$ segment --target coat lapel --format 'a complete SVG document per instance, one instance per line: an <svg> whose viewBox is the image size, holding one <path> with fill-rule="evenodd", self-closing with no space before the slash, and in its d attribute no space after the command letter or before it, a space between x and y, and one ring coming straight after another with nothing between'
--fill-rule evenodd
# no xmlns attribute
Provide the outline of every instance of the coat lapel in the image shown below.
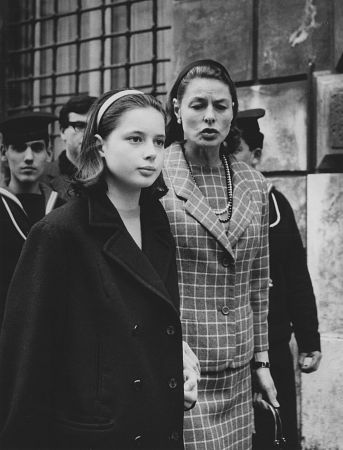
<svg viewBox="0 0 343 450"><path fill-rule="evenodd" d="M232 245L227 236L225 227L218 219L209 205L205 197L195 183L190 173L182 151L179 144L175 144L170 147L170 152L167 165L168 173L171 179L173 189L178 197L185 199L185 210L199 222L234 258L234 254L232 249Z"/></svg>
<svg viewBox="0 0 343 450"><path fill-rule="evenodd" d="M148 289L166 301L174 307L164 283L164 278L168 270L172 251L165 232L165 227L160 226L158 219L154 220L150 219L151 215L145 211L142 215L142 219L143 241L144 251L141 251L126 229L116 209L104 193L100 196L89 198L89 224L93 227L102 228L103 243L103 251L110 259L114 261L127 271L131 276Z"/></svg>
<svg viewBox="0 0 343 450"><path fill-rule="evenodd" d="M166 283L169 272L170 266L175 258L175 249L171 234L168 220L163 209L162 205L158 205L160 209L157 211L157 204L154 205L150 203L143 209L141 218L143 231L143 252L146 255L161 279Z"/></svg>
<svg viewBox="0 0 343 450"><path fill-rule="evenodd" d="M231 219L229 225L228 237L230 241L231 246L234 247L239 239L250 223L254 213L251 202L251 192L247 181L242 170L238 170L239 163L232 157L230 160L230 165L233 175L233 210Z"/></svg>

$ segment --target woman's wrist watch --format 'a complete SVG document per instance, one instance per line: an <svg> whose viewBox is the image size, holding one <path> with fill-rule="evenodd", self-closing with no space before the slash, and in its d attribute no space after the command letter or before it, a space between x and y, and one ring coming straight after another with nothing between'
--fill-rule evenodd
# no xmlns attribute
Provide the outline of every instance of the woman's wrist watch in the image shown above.
<svg viewBox="0 0 343 450"><path fill-rule="evenodd" d="M270 363L265 361L257 361L253 360L252 362L252 366L254 370L256 370L260 368L270 368Z"/></svg>

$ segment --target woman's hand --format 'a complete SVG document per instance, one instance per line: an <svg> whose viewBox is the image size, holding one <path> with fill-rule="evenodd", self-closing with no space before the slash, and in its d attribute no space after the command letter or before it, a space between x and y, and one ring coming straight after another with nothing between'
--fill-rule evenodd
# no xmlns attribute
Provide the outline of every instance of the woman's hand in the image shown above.
<svg viewBox="0 0 343 450"><path fill-rule="evenodd" d="M252 377L254 396L254 402L259 404L262 408L268 408L264 401L266 401L272 404L276 408L280 406L276 398L277 396L277 392L270 371L268 367L258 367L258 363L269 363L268 351L263 351L261 352L256 352L254 355L254 361L252 364L253 368L255 362L257 367L254 368L252 373Z"/></svg>
<svg viewBox="0 0 343 450"><path fill-rule="evenodd" d="M267 402L271 403L276 408L280 406L276 398L277 396L277 392L270 371L268 367L256 367L252 373L252 377L254 396L253 401L261 407L268 410ZM254 354L254 360L257 364L262 362L269 363L268 352L264 351L260 352Z"/></svg>
<svg viewBox="0 0 343 450"><path fill-rule="evenodd" d="M197 386L200 379L200 366L199 361L194 352L190 348L187 343L183 341L183 365L184 387L184 408L186 411L193 408L195 405L197 400L198 394Z"/></svg>
<svg viewBox="0 0 343 450"><path fill-rule="evenodd" d="M272 404L276 408L280 406L280 405L276 398L277 396L277 392L272 378L270 372L269 368L260 368L255 370L253 374L254 380L254 402L263 408L268 409L267 405L265 404L265 400Z"/></svg>

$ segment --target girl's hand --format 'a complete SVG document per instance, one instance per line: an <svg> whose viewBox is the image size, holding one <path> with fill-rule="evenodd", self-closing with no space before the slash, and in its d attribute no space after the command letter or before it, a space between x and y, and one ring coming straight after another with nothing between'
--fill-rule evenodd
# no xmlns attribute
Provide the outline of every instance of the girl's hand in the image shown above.
<svg viewBox="0 0 343 450"><path fill-rule="evenodd" d="M191 409L195 406L198 396L198 388L197 390L198 382L198 375L194 370L190 369L183 369L184 383L184 410L187 411Z"/></svg>
<svg viewBox="0 0 343 450"><path fill-rule="evenodd" d="M198 377L198 382L200 379L200 364L198 359L194 352L191 349L188 344L184 341L183 342L183 368L186 369L191 369L195 371L197 373Z"/></svg>
<svg viewBox="0 0 343 450"><path fill-rule="evenodd" d="M198 396L198 392L197 387L200 380L200 366L199 361L194 352L190 348L187 343L183 341L183 364L184 386L184 409L187 410L192 409L195 405Z"/></svg>

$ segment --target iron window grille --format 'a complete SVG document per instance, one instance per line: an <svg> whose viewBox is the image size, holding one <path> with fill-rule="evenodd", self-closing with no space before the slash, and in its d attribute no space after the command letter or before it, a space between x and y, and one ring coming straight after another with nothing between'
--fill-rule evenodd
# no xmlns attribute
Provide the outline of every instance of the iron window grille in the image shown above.
<svg viewBox="0 0 343 450"><path fill-rule="evenodd" d="M110 89L129 87L139 89L157 96L163 96L166 92L166 81L170 69L171 29L171 1L164 0L11 0L9 9L6 86L6 102L8 114L37 109L58 113L59 109L72 95L86 93L97 96Z"/></svg>

